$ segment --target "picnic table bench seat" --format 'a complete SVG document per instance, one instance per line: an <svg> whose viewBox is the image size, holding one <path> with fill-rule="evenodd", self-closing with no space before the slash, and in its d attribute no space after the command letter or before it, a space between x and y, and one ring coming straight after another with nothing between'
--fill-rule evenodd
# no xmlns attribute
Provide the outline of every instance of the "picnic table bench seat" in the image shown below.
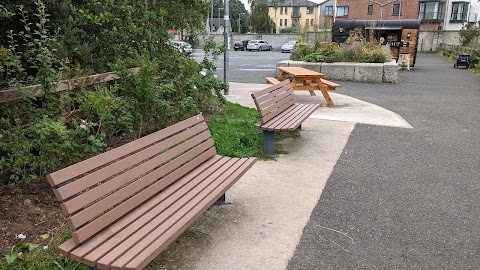
<svg viewBox="0 0 480 270"><path fill-rule="evenodd" d="M61 209L67 216L66 221L73 232L72 238L59 246L60 253L95 269L142 269L183 232L214 203L225 199L225 193L255 162L256 158L231 158L217 155L212 138L202 114L200 114L139 139L48 175L47 179L61 205Z"/></svg>
<svg viewBox="0 0 480 270"><path fill-rule="evenodd" d="M281 82L277 79L273 77L265 77L267 83L272 84L277 84Z"/></svg>
<svg viewBox="0 0 480 270"><path fill-rule="evenodd" d="M263 130L264 136L264 152L266 155L275 156L275 142L274 133L277 132L292 131L301 128L301 124L321 105L317 104L302 104L296 103L296 98L292 87L289 80L284 80L284 81L264 89L251 94L254 101L261 120L255 126L255 127Z"/></svg>

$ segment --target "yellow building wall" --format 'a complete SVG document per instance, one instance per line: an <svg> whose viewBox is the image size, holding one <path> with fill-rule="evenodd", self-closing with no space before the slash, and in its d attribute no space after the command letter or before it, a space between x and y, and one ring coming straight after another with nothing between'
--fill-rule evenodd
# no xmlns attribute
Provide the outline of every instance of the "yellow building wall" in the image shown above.
<svg viewBox="0 0 480 270"><path fill-rule="evenodd" d="M275 14L275 10L273 7L269 7L269 12L268 14L271 20L274 21L276 28L276 33L279 33L280 29L292 27L292 24L295 19L297 19L300 26L302 30L311 31L315 31L318 29L319 19L319 15L318 6L315 6L313 14L307 14L307 7L300 7L300 17L297 18L292 18L293 7L288 7L288 14L280 14L280 7L278 7L276 11L276 16ZM307 19L309 26L305 27ZM287 21L287 27L285 24L285 18ZM282 26L280 26L280 20L282 20ZM311 20L313 20L313 24L312 26Z"/></svg>

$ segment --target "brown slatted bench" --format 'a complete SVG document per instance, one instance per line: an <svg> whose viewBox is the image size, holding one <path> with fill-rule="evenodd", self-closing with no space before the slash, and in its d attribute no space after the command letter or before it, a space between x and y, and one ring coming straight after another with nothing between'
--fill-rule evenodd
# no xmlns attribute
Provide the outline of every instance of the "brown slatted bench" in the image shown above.
<svg viewBox="0 0 480 270"><path fill-rule="evenodd" d="M321 105L317 104L302 104L296 103L296 98L292 87L289 80L284 80L284 81L257 92L251 94L260 116L261 121L255 125L258 128L263 130L264 136L264 154L271 156L275 156L275 141L274 132L291 131L301 127L301 124Z"/></svg>
<svg viewBox="0 0 480 270"><path fill-rule="evenodd" d="M197 115L152 134L50 174L47 178L61 204L61 209L67 216L66 220L73 233L72 238L59 246L60 253L87 265L92 269L142 269L183 232L214 203L224 201L226 192L255 162L256 158L233 158L216 155L216 149L205 121L202 115Z"/></svg>

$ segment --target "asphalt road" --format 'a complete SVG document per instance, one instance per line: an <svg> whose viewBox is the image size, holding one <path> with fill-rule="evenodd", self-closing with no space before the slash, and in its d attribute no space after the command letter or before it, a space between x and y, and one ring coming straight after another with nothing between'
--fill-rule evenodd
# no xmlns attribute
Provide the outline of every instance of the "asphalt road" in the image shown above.
<svg viewBox="0 0 480 270"><path fill-rule="evenodd" d="M414 129L405 129L357 124L337 164L305 229L299 245L289 264L288 270L313 269L480 269L480 79L466 70L453 69L453 64L433 54L419 54L414 72L400 72L400 84L371 84L342 82L343 87L337 91L383 107L399 114L412 125Z"/></svg>
<svg viewBox="0 0 480 270"><path fill-rule="evenodd" d="M228 74L230 82L253 83L265 83L265 77L271 76L275 76L276 65L278 61L288 60L290 56L290 53L282 53L279 51L237 51L231 50L230 52ZM223 54L217 61L217 75L219 79L223 80L224 66ZM203 50L197 50L193 56L197 61L201 61L203 58Z"/></svg>

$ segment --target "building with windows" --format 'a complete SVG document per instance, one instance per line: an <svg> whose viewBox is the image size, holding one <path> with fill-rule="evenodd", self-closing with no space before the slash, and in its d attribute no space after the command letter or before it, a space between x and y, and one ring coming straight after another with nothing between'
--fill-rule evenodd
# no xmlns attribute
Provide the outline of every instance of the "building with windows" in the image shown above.
<svg viewBox="0 0 480 270"><path fill-rule="evenodd" d="M312 31L317 29L319 20L318 4L307 0L294 0L274 1L270 0L268 1L269 7L269 16L275 24L276 33L279 33L281 29L295 27L300 27L307 31ZM276 2L277 5L273 4Z"/></svg>
<svg viewBox="0 0 480 270"><path fill-rule="evenodd" d="M412 19L418 19L418 0L357 0L353 1L351 0L336 0L335 20L350 20L354 19L365 20L389 20Z"/></svg>
<svg viewBox="0 0 480 270"><path fill-rule="evenodd" d="M480 20L479 16L480 10L480 3L476 0L465 0L461 1L457 0L449 0L445 5L446 9L446 13L443 30L459 30L468 23L475 23Z"/></svg>
<svg viewBox="0 0 480 270"><path fill-rule="evenodd" d="M477 0L354 0L337 0L333 12L335 21L342 20L390 20L421 19L421 30L459 30L467 23L472 23L479 20L480 4Z"/></svg>

